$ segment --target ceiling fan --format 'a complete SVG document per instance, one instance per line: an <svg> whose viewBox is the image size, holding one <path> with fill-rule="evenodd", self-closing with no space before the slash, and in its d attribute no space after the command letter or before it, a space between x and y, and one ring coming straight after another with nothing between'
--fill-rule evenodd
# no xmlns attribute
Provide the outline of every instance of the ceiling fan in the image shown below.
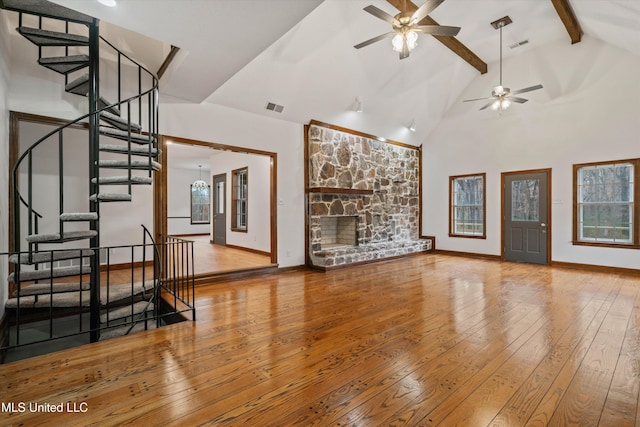
<svg viewBox="0 0 640 427"><path fill-rule="evenodd" d="M502 85L502 28L512 22L511 18L508 15L491 23L494 28L500 30L500 70L499 85L494 88L490 97L464 100L463 102L467 102L483 100L491 100L479 109L483 110L490 106L495 111L499 110L501 112L509 107L512 102L523 104L529 100L524 98L513 96L514 95L525 93L543 88L542 84L540 84L513 91L507 88Z"/></svg>
<svg viewBox="0 0 640 427"><path fill-rule="evenodd" d="M392 38L392 42L393 50L399 52L400 59L408 58L410 52L417 44L418 33L423 33L438 36L455 36L460 31L460 27L456 27L435 25L417 25L422 20L445 0L427 0L424 4L417 9L414 13L401 11L395 17L380 9L372 5L365 7L365 11L391 24L394 31L383 34L353 46L357 49L367 46L381 40L388 38Z"/></svg>

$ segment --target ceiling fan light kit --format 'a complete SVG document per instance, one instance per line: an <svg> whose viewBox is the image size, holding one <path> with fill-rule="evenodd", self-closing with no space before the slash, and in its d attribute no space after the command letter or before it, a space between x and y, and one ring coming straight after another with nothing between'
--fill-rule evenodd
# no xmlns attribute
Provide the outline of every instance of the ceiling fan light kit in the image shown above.
<svg viewBox="0 0 640 427"><path fill-rule="evenodd" d="M372 5L367 6L363 10L384 21L392 25L393 32L385 33L354 46L357 49L367 46L383 39L392 38L392 46L394 51L399 52L400 59L404 59L408 57L410 52L417 46L417 40L420 33L429 34L439 36L455 36L460 31L460 27L455 27L435 25L418 25L426 17L438 6L445 0L427 0L424 4L417 9L414 13L402 11L396 15L392 16L386 12Z"/></svg>
<svg viewBox="0 0 640 427"><path fill-rule="evenodd" d="M522 104L528 101L527 99L513 96L514 95L541 89L543 86L539 84L511 92L510 88L504 87L502 83L502 28L507 25L511 24L513 20L508 16L506 16L490 23L492 27L500 30L500 51L499 74L499 85L494 87L491 94L491 97L485 98L478 98L465 100L462 102L468 102L482 100L489 100L489 102L479 109L483 110L489 107L494 111L499 111L500 113L510 107L513 102Z"/></svg>

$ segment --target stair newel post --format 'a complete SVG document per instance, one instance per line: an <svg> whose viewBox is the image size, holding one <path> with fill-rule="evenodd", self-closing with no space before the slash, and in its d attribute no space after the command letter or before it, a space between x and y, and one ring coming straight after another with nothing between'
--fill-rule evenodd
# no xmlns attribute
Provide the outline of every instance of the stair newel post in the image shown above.
<svg viewBox="0 0 640 427"><path fill-rule="evenodd" d="M99 156L99 54L99 21L95 19L89 26L89 123L89 176L90 194L95 195L90 201L90 212L98 214L97 219L90 220L90 229L98 233L91 240L90 246L94 248L94 253L90 259L91 272L90 291L90 339L92 343L98 341L100 336L100 276L99 201L99 172L98 168Z"/></svg>
<svg viewBox="0 0 640 427"><path fill-rule="evenodd" d="M32 151L29 151L28 158L27 191L28 209L27 213L28 229L27 236L32 235L33 233L33 177L32 173L33 161ZM32 262L33 250L33 244L29 242L28 249L29 262Z"/></svg>

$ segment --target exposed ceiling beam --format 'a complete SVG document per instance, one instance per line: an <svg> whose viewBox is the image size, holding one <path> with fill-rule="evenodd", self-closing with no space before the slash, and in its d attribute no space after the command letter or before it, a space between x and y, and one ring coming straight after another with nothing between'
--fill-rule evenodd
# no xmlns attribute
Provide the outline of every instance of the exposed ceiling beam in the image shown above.
<svg viewBox="0 0 640 427"><path fill-rule="evenodd" d="M169 53L161 65L158 71L157 72L158 79L162 78L162 77L180 49L180 48L172 45Z"/></svg>
<svg viewBox="0 0 640 427"><path fill-rule="evenodd" d="M455 37L439 36L432 36L439 41L461 58L475 68L482 74L487 73L487 64L482 60L473 52L457 39ZM400 11L409 12L414 12L419 8L411 0L388 0L386 1ZM419 25L440 25L434 20L428 16L419 22Z"/></svg>
<svg viewBox="0 0 640 427"><path fill-rule="evenodd" d="M583 33L579 23L568 0L551 0L552 3L556 11L567 30L572 44L580 42Z"/></svg>

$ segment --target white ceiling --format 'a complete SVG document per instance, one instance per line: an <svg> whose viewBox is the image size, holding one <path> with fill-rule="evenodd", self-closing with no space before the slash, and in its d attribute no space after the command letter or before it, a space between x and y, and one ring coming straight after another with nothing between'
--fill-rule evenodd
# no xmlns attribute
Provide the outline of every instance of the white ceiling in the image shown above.
<svg viewBox="0 0 640 427"><path fill-rule="evenodd" d="M299 123L316 119L419 145L452 105L459 103L465 88L481 74L429 35L421 35L417 47L406 60L399 60L388 39L356 51L353 45L390 30L389 25L361 10L370 3L394 16L398 11L383 0L120 0L117 8L107 8L92 0L54 0L56 2L182 49L166 77L161 80L161 93L193 102L207 102ZM514 22L503 30L505 59L559 40L570 44L569 37L550 0L446 0L430 16L441 24L462 27L457 38L489 65L488 77L498 83L499 33L489 23L508 14ZM569 0L587 37L593 37L640 55L640 0ZM510 87L518 88L544 82L537 80L520 81L505 68L505 79L510 79ZM283 105L285 110L280 114L265 110L267 101ZM362 97L364 112L359 115L351 110L356 96ZM544 98L544 89L528 94L532 103ZM418 130L410 134L405 126L415 117ZM513 50L506 46L525 39L530 43ZM469 113L477 113L477 106L469 106Z"/></svg>

